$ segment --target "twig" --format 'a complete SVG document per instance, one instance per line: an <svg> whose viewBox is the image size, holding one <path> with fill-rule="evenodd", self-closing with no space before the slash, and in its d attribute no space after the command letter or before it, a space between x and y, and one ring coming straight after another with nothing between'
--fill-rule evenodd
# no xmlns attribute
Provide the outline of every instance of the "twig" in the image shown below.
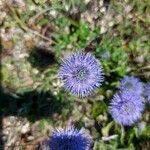
<svg viewBox="0 0 150 150"><path fill-rule="evenodd" d="M60 7L56 6L58 7L54 6L56 7L47 8L44 10L40 12L31 18L29 19L32 21L36 20L39 16L49 11L54 10L64 10L64 8Z"/></svg>
<svg viewBox="0 0 150 150"><path fill-rule="evenodd" d="M148 66L146 66L138 68L139 71L140 70L146 70L150 69L150 65ZM133 68L131 68L132 71L136 70L138 69Z"/></svg>
<svg viewBox="0 0 150 150"><path fill-rule="evenodd" d="M145 66L140 68L141 70L145 70L150 69L150 64L149 66Z"/></svg>
<svg viewBox="0 0 150 150"><path fill-rule="evenodd" d="M30 29L26 26L24 22L22 22L18 16L13 8L12 8L7 4L6 4L9 9L11 12L13 17L16 21L20 27L20 28L26 32L31 32L31 33L36 35L50 42L51 43L56 43L50 39L35 31ZM41 12L34 17L35 20L39 15L40 15L44 13L53 9L63 9L59 7L52 7L54 8L49 8Z"/></svg>
<svg viewBox="0 0 150 150"><path fill-rule="evenodd" d="M23 147L31 145L32 146L38 146L40 144L19 144L17 145L13 145L7 146L9 145L0 146L0 149L7 148L19 147Z"/></svg>
<svg viewBox="0 0 150 150"><path fill-rule="evenodd" d="M31 33L36 35L48 41L49 41L50 45L52 43L56 43L55 42L45 36L44 36L41 34L37 32L30 29L26 30L30 32L31 32Z"/></svg>

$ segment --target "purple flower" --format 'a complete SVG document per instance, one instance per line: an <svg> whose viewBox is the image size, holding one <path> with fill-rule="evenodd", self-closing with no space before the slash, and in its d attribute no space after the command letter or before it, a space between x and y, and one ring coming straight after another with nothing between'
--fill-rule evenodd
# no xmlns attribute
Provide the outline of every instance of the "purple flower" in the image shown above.
<svg viewBox="0 0 150 150"><path fill-rule="evenodd" d="M58 130L54 131L53 133L47 142L48 146L50 149L51 150L89 150L92 143L91 137L83 130L79 130L72 127L70 127L70 128Z"/></svg>
<svg viewBox="0 0 150 150"><path fill-rule="evenodd" d="M65 60L63 62L60 68L59 72L59 76L64 82L64 88L68 91L70 91L73 95L77 95L82 97L90 95L92 91L93 91L98 87L100 86L102 81L103 81L103 76L102 69L101 65L97 59L89 53L79 52L77 52L72 55Z"/></svg>
<svg viewBox="0 0 150 150"><path fill-rule="evenodd" d="M146 95L149 102L150 102L150 83L149 81L146 85L145 90L145 95Z"/></svg>
<svg viewBox="0 0 150 150"><path fill-rule="evenodd" d="M133 93L141 95L142 94L144 90L144 86L142 82L140 82L139 78L137 78L133 76L126 76L121 80L120 85L120 90L122 91L135 92Z"/></svg>
<svg viewBox="0 0 150 150"><path fill-rule="evenodd" d="M114 96L110 105L110 113L114 119L114 120L120 124L125 125L131 125L137 121L141 116L144 109L143 97L137 94L132 93L134 92L129 92L123 91L125 92L120 92L114 95Z"/></svg>

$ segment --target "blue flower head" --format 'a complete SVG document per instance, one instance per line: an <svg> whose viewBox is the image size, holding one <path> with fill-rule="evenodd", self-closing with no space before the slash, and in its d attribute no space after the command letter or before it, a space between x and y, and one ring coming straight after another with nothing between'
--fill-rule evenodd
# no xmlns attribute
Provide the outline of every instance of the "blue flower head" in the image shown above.
<svg viewBox="0 0 150 150"><path fill-rule="evenodd" d="M102 69L101 65L97 59L89 53L79 52L73 54L65 60L63 62L60 68L59 72L59 76L64 82L64 88L68 91L69 91L74 95L80 96L82 97L90 95L92 91L93 91L98 87L100 86L102 81L103 81L103 76Z"/></svg>
<svg viewBox="0 0 150 150"><path fill-rule="evenodd" d="M120 124L125 125L129 125L129 126L136 122L141 116L144 109L144 105L143 101L144 101L142 96L132 93L134 92L129 92L123 91L125 92L120 92L114 95L114 96L111 103L109 109L110 107L110 113L114 119L114 120Z"/></svg>
<svg viewBox="0 0 150 150"><path fill-rule="evenodd" d="M53 133L47 142L48 146L50 149L51 150L89 150L92 143L91 137L83 130L78 130L72 127L64 129L54 131Z"/></svg>
<svg viewBox="0 0 150 150"><path fill-rule="evenodd" d="M120 85L120 90L123 91L133 92L140 95L142 94L144 90L144 86L142 82L140 82L139 78L137 78L133 76L126 76L121 80Z"/></svg>
<svg viewBox="0 0 150 150"><path fill-rule="evenodd" d="M149 81L146 85L145 90L145 95L146 95L149 102L150 102L150 83Z"/></svg>

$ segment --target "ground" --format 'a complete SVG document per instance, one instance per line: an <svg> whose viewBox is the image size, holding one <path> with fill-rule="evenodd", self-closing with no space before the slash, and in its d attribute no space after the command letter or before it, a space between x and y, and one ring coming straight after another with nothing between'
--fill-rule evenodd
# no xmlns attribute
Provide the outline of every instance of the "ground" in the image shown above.
<svg viewBox="0 0 150 150"><path fill-rule="evenodd" d="M110 150L123 149L150 150L150 105L146 104L146 109L141 120L133 126L125 129L125 135L122 135L121 128L118 124L113 121L108 111L108 107L113 95L118 90L119 81L126 75L133 75L139 77L144 84L150 80L150 0L122 0L118 1L110 0L53 0L0 0L0 29L1 35L0 39L1 55L1 94L0 98L1 134L1 149L8 149L19 150L23 149L30 150L38 149L40 144L50 135L54 128L74 125L78 128L84 128L89 131L93 139L93 150ZM62 81L58 77L57 73L61 63L62 59L70 54L81 49L87 52L92 52L102 64L105 76L105 81L100 88L95 91L91 96L83 99L73 96L64 90ZM109 137L112 136L112 140L105 141L105 137Z"/></svg>

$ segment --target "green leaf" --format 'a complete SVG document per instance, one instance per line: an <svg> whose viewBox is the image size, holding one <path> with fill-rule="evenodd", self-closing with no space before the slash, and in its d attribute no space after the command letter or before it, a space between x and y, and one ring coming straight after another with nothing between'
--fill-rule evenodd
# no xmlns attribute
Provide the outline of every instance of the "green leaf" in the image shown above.
<svg viewBox="0 0 150 150"><path fill-rule="evenodd" d="M148 125L144 131L142 133L143 136L150 137L150 125Z"/></svg>

